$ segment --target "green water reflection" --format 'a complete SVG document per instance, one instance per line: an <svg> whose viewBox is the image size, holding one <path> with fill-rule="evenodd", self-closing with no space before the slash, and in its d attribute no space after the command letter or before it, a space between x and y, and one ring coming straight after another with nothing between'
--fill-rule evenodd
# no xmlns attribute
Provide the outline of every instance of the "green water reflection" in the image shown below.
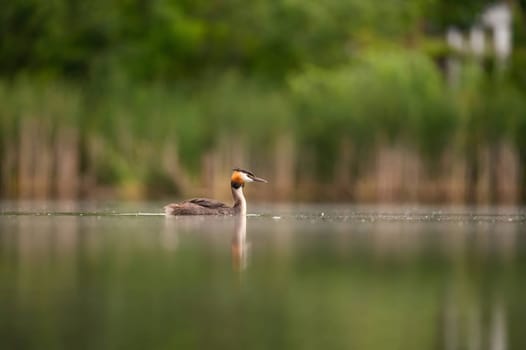
<svg viewBox="0 0 526 350"><path fill-rule="evenodd" d="M302 209L290 208L286 215L249 216L245 223L238 218L167 218L155 216L32 216L4 215L0 219L0 338L4 348L13 349L246 349L293 348L308 349L526 349L526 337L523 330L526 323L526 232L522 220L426 220L422 221L366 219L368 214L358 219L334 214L345 209L306 212ZM266 208L271 215L282 212Z"/></svg>

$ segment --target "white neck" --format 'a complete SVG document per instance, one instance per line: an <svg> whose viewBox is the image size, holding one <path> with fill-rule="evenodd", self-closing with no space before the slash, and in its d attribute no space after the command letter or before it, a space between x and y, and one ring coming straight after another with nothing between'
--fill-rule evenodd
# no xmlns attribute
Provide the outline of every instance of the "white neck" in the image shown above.
<svg viewBox="0 0 526 350"><path fill-rule="evenodd" d="M234 201L234 207L239 207L239 214L243 216L246 216L247 212L247 206L245 198L243 192L243 187L235 188L232 187L232 194Z"/></svg>

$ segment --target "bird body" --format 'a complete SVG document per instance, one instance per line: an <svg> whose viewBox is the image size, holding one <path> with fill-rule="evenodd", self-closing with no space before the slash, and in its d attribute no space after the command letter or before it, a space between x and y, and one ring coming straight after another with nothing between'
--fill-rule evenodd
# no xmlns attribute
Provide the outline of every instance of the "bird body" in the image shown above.
<svg viewBox="0 0 526 350"><path fill-rule="evenodd" d="M247 206L243 191L244 183L251 182L262 182L267 183L267 180L257 177L250 171L235 168L231 177L231 188L234 201L233 207L213 199L203 198L194 198L178 203L167 204L164 209L166 215L173 215L177 216L182 215L246 215Z"/></svg>
<svg viewBox="0 0 526 350"><path fill-rule="evenodd" d="M231 207L221 202L212 199L204 198L195 198L187 200L180 203L174 203L164 206L165 214L170 215L235 215L240 212L239 207Z"/></svg>

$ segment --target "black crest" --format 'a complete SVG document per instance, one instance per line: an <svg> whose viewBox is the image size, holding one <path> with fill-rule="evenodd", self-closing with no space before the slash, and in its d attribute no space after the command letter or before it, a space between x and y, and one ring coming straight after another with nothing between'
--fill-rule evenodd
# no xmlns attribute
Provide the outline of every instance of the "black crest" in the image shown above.
<svg viewBox="0 0 526 350"><path fill-rule="evenodd" d="M250 171L239 168L234 168L231 170L235 171L242 172L253 177L255 177L254 173L250 172Z"/></svg>

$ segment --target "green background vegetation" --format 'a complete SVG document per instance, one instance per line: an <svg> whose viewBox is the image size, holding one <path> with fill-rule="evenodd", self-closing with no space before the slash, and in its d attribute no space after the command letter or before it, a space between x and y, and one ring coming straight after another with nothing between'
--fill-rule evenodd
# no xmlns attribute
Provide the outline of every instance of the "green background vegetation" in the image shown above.
<svg viewBox="0 0 526 350"><path fill-rule="evenodd" d="M372 2L331 0L322 2L289 0L223 1L141 1L16 0L5 3L0 14L0 126L1 194L10 197L88 196L102 189L116 190L127 198L190 193L195 185L211 189L210 174L225 178L224 170L234 166L244 166L273 179L276 186L266 198L293 199L408 199L451 200L437 195L456 161L462 163L462 201L501 201L526 199L526 106L526 4L522 1L507 1L514 13L513 52L504 69L498 67L488 39L487 54L480 58L452 53L444 41L447 26L455 25L466 33L490 1L421 0ZM403 189L385 198L362 181L372 177L380 152L393 147L408 152L419 161L422 192L409 196ZM499 192L499 173L517 172L511 192L521 192L523 196L507 196ZM444 62L455 55L463 66L457 84L448 83ZM513 170L500 161L503 147L511 148ZM487 183L487 194L480 195L481 182ZM332 194L325 191L328 184L337 189Z"/></svg>

